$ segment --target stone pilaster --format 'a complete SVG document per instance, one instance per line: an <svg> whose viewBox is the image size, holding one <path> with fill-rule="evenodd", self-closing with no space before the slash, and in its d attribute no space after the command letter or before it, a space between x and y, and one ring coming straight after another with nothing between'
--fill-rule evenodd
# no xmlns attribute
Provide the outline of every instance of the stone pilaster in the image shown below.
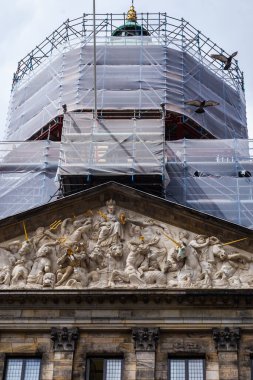
<svg viewBox="0 0 253 380"><path fill-rule="evenodd" d="M4 353L0 353L0 377L1 379L5 378L3 377L4 375L4 369L5 359L5 355Z"/></svg>
<svg viewBox="0 0 253 380"><path fill-rule="evenodd" d="M155 360L156 350L159 338L159 328L134 328L132 331L132 336L134 341L136 354L136 380L155 380Z"/></svg>
<svg viewBox="0 0 253 380"><path fill-rule="evenodd" d="M62 380L72 380L72 375L73 365L74 353L77 341L79 337L79 330L76 328L71 329L65 328L60 329L58 328L51 328L51 339L53 342L54 356L54 360L53 379Z"/></svg>
<svg viewBox="0 0 253 380"><path fill-rule="evenodd" d="M240 328L229 329L231 328L225 328L223 329L213 329L213 337L218 354L219 364L219 376L220 374L219 380L239 380L238 363L238 353L240 338Z"/></svg>

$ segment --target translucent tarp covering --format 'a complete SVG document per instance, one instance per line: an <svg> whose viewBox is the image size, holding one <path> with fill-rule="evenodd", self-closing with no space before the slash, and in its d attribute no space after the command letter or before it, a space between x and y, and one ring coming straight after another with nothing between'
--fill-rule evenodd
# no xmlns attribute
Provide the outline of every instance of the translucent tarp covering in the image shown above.
<svg viewBox="0 0 253 380"><path fill-rule="evenodd" d="M59 154L59 143L47 141L30 141L26 142L0 142L0 219L4 218L8 216L13 215L37 206L50 202L56 193L59 185L55 182L55 177L58 164Z"/></svg>
<svg viewBox="0 0 253 380"><path fill-rule="evenodd" d="M165 153L167 162L165 167L169 177L169 182L166 188L166 199L194 208L198 210L233 222L253 229L253 141L233 139L234 140L181 140L170 142L166 142Z"/></svg>
<svg viewBox="0 0 253 380"><path fill-rule="evenodd" d="M166 104L166 109L177 112L191 118L217 138L247 138L245 102L243 91L239 89L234 89L223 80L208 69L199 56L191 57L189 53L166 47L162 45L151 44L151 37L128 37L128 43L120 45L121 39L111 37L104 45L97 46L97 98L98 108L102 110L137 109L161 109L161 103ZM55 117L62 113L62 105L66 104L69 112L80 109L90 110L94 108L93 60L93 47L84 45L74 48L68 43L58 55L50 58L45 66L31 72L30 77L26 77L15 85L10 102L7 135L7 140L24 140L30 137ZM204 114L195 114L195 108L185 105L185 101L194 99L205 100L215 100L221 104L216 107L209 107Z"/></svg>
<svg viewBox="0 0 253 380"><path fill-rule="evenodd" d="M164 128L162 119L106 119L95 121L92 116L86 113L69 113L64 115L63 132L60 153L60 159L58 173L60 175L124 175L145 174L149 175L160 174L162 175L164 166L163 158L164 140Z"/></svg>

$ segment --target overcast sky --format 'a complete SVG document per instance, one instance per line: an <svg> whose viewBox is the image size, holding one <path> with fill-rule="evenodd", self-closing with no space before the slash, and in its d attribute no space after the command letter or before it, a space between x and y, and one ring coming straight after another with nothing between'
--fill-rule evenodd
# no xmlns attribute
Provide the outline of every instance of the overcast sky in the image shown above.
<svg viewBox="0 0 253 380"><path fill-rule="evenodd" d="M135 0L135 5L137 12L165 12L169 15L178 18L184 18L213 41L229 52L239 51L238 59L240 67L245 72L245 81L249 135L253 139L253 51L252 47L253 31L253 0L154 0ZM48 35L68 18L80 17L84 13L92 13L92 0L19 0L5 1L1 0L0 27L1 34L0 55L1 90L0 97L0 138L5 126L13 72L15 73L18 61L43 40ZM130 0L113 1L109 0L96 0L97 13L121 13L127 11L131 2Z"/></svg>

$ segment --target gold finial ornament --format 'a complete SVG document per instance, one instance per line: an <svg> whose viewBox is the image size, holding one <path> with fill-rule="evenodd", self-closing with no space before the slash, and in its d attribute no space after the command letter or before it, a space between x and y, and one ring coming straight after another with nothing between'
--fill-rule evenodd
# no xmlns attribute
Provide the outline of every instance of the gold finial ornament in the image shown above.
<svg viewBox="0 0 253 380"><path fill-rule="evenodd" d="M127 20L130 21L136 22L137 20L137 14L135 10L133 3L130 7L130 8L127 14Z"/></svg>

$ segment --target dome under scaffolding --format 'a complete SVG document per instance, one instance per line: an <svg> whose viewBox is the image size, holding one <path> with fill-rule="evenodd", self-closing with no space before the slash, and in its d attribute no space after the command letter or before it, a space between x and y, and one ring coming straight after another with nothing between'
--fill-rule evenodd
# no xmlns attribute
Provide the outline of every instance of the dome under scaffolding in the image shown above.
<svg viewBox="0 0 253 380"><path fill-rule="evenodd" d="M79 18L65 22L18 63L18 68L14 75L7 124L6 140L0 147L1 178L0 213L4 217L69 194L112 180L123 183L216 216L247 226L253 226L253 190L251 177L239 177L239 172L252 172L252 142L248 140L243 75L236 59L237 52L229 54L183 19L176 19L164 13L137 13L133 4L127 14L99 14L95 15L96 45L96 86L94 86L93 26L93 14L84 14ZM95 96L97 101L97 119L94 118Z"/></svg>

